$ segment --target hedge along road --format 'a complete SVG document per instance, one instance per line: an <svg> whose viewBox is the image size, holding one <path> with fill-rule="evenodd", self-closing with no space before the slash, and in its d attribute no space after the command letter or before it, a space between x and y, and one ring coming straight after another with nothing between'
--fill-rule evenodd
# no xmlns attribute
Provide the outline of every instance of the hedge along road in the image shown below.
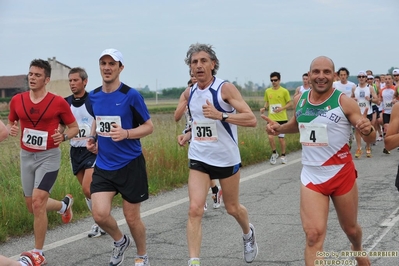
<svg viewBox="0 0 399 266"><path fill-rule="evenodd" d="M301 168L300 151L288 155L288 165L277 164L273 166L267 161L259 164L242 168L240 190L240 199L249 211L250 220L255 226L259 252L258 257L251 265L276 265L298 266L303 264L304 235L299 214L299 177ZM372 255L371 259L372 265L396 265L399 259L399 227L399 194L394 185L397 168L397 159L399 151L393 150L389 156L382 153L383 143L379 141L373 150L373 158L354 159L359 175L358 179L359 193L359 214L358 219L363 228L363 240L365 251ZM185 229L187 218L188 205L187 188L183 187L151 198L142 205L142 216L147 228L148 255L152 266L163 265L187 265L188 256ZM111 254L111 239L108 235L88 240L87 235L93 221L89 218L48 230L45 248L46 258L50 265L107 265ZM243 250L240 228L233 218L229 216L223 206L219 209L212 209L212 198L208 196L208 210L204 213L203 226L203 238L201 254L201 266L244 265ZM335 256L340 255L339 260L347 265L354 265L353 257L342 257L349 254L350 245L338 223L332 203L329 211L328 229L324 249L326 256L330 259L336 259ZM23 251L33 248L33 236L29 236L13 239L0 246L0 254L15 258ZM124 233L129 233L120 208L115 208L113 213ZM126 253L124 265L132 265L135 253L134 247Z"/></svg>

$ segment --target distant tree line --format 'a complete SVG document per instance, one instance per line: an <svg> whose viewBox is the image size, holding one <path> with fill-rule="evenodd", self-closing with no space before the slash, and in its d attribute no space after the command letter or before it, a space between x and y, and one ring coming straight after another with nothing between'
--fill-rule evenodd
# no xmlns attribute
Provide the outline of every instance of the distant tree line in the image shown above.
<svg viewBox="0 0 399 266"><path fill-rule="evenodd" d="M255 83L251 81L245 82L244 85L240 85L235 81L231 82L236 86L243 96L263 96L265 89L272 86L269 82L269 84L262 83L262 84ZM174 87L172 88L163 89L158 95L158 99L174 99L179 98L181 94L185 89L185 87ZM294 94L296 88L302 85L302 81L290 81L288 82L281 82L280 85L290 91L290 94ZM156 97L156 92L150 90L148 86L146 86L139 91L143 97L147 99ZM357 76L349 76L347 80L358 83ZM387 73L392 73L393 69L398 68L398 67L392 67L388 69Z"/></svg>

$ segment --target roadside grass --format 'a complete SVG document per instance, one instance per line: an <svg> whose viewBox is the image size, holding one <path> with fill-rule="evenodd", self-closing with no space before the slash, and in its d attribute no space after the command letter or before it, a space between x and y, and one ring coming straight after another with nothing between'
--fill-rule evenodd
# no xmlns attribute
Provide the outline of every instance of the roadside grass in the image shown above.
<svg viewBox="0 0 399 266"><path fill-rule="evenodd" d="M188 171L187 147L180 147L177 143L177 137L185 126L183 121L176 123L170 110L174 111L177 101L171 109L170 103L164 106L148 105L154 125L154 131L151 135L141 139L146 160L150 194L155 195L160 192L171 190L177 187L182 187L187 183ZM4 242L11 237L32 233L33 217L26 209L20 180L19 143L19 138L9 137L0 144L0 242ZM64 142L61 146L62 158L57 181L51 193L51 197L59 200L69 193L73 195L74 199L73 209L74 213L74 220L90 216L80 185L72 172L69 157L69 144ZM252 106L258 119L258 125L254 128L247 128L239 127L239 144L243 167L264 161L268 161L271 151L267 136L265 132L265 122L260 117L257 106ZM301 149L297 134L286 135L287 153ZM48 213L49 229L62 224L59 213L54 212ZM119 194L112 203L116 206L121 206L121 199ZM258 105L257 101L253 101L251 105ZM276 137L277 148L280 146Z"/></svg>

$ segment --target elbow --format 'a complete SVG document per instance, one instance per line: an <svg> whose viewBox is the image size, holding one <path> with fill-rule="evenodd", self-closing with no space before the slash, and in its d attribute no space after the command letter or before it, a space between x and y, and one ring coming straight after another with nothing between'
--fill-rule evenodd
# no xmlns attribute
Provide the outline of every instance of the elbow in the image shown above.
<svg viewBox="0 0 399 266"><path fill-rule="evenodd" d="M249 122L248 125L250 127L256 127L257 125L257 120L255 116L254 118L248 121Z"/></svg>
<svg viewBox="0 0 399 266"><path fill-rule="evenodd" d="M8 136L8 135L7 131L5 131L1 133L0 137L0 141L1 141L5 140Z"/></svg>
<svg viewBox="0 0 399 266"><path fill-rule="evenodd" d="M147 132L148 134L146 135L149 135L153 133L154 129L154 127L152 123L151 124L148 128Z"/></svg>
<svg viewBox="0 0 399 266"><path fill-rule="evenodd" d="M175 115L174 114L174 118L175 122L176 122L180 121L180 117L179 117Z"/></svg>

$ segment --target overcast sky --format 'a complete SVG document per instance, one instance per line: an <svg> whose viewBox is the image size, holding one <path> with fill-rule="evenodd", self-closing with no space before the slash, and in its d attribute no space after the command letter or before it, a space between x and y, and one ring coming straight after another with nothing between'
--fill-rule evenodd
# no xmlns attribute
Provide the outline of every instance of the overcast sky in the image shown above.
<svg viewBox="0 0 399 266"><path fill-rule="evenodd" d="M310 63L316 56L323 55L331 57L337 67L346 66L354 76L360 70L370 69L377 73L386 73L391 66L399 66L399 0L393 0L253 0L202 0L198 1L180 0L133 0L129 1L77 0L58 1L38 0L0 0L0 76L24 74L28 72L30 61L35 58L46 59L52 57L71 67L82 66L89 74L89 90L101 85L98 63L99 56L105 48L116 48L124 55L125 67L121 75L121 80L132 87L143 87L147 84L152 90L185 86L189 78L188 67L184 62L189 45L198 42L213 45L220 62L218 77L243 84L249 81L269 85L269 74L275 70L281 73L283 82L300 80L303 73L308 71Z"/></svg>

